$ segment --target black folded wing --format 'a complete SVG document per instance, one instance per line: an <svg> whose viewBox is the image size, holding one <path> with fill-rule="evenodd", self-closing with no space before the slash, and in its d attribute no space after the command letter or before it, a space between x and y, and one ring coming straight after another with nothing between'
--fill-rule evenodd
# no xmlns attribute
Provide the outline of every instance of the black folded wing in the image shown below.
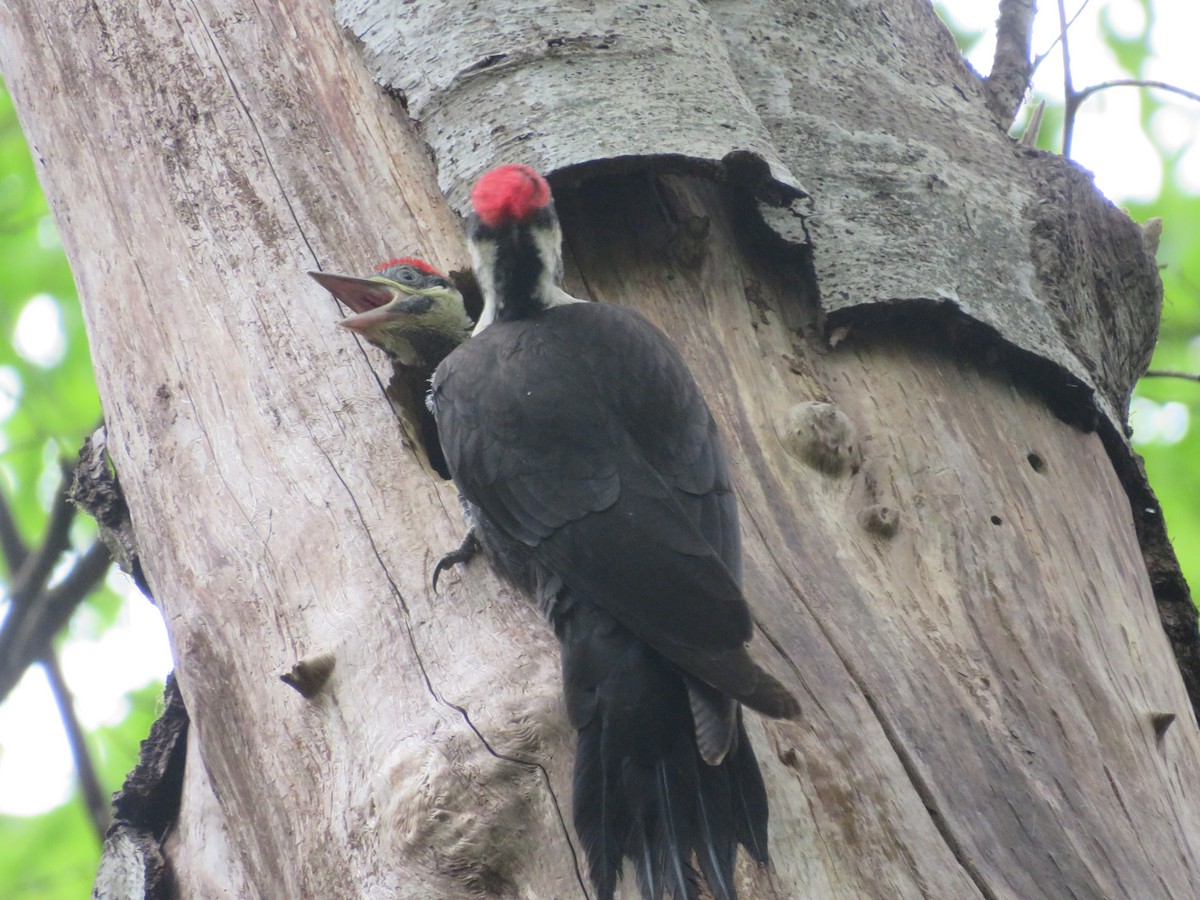
<svg viewBox="0 0 1200 900"><path fill-rule="evenodd" d="M433 379L433 406L447 463L461 491L505 536L528 547L532 558L562 580L573 594L597 605L694 676L769 714L784 714L786 691L751 662L743 647L751 635L751 618L739 586L740 558L736 504L713 419L687 367L665 336L635 312L605 305L579 303L552 308L532 319L494 324L465 343L443 362Z"/></svg>

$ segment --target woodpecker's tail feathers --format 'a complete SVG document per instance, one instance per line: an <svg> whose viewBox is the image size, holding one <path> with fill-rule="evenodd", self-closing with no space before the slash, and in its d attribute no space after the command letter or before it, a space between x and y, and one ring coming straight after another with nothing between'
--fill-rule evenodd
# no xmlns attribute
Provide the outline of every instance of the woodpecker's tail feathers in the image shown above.
<svg viewBox="0 0 1200 900"><path fill-rule="evenodd" d="M629 844L631 818L619 768L612 766L613 752L605 753L602 723L596 717L578 732L573 781L573 816L576 830L583 847L591 879L600 900L612 900L622 868L625 849Z"/></svg>
<svg viewBox="0 0 1200 900"><path fill-rule="evenodd" d="M765 862L768 810L765 789L737 707L708 685L692 684L677 667L593 605L561 597L551 614L562 649L564 688L569 716L577 732L574 784L574 820L598 899L612 899L626 858L631 862L644 900L694 900L705 883L713 900L736 900L733 875L738 843L758 862ZM702 758L699 744L715 734L705 755L721 756L721 764L711 765ZM711 729L695 716L697 706L711 718Z"/></svg>
<svg viewBox="0 0 1200 900"><path fill-rule="evenodd" d="M741 710L737 709L737 734L734 747L722 768L727 777L732 805L731 818L734 824L736 841L745 847L752 859L761 865L768 864L768 802L765 785L752 746L744 729Z"/></svg>
<svg viewBox="0 0 1200 900"><path fill-rule="evenodd" d="M768 861L767 843L768 803L762 776L738 715L736 742L723 764L714 767L703 763L686 740L677 741L669 755L646 767L628 756L626 748L615 746L598 718L579 732L575 776L575 821L599 900L612 900L625 857L630 858L643 900L693 900L699 896L702 875L714 900L737 900L733 877L738 843L744 846L752 859L764 866Z"/></svg>
<svg viewBox="0 0 1200 900"><path fill-rule="evenodd" d="M693 850L709 853L712 849L701 846L696 803L699 786L694 760L695 752L690 751L691 760L683 759L686 753L677 751L672 758L659 759L651 767L627 772L625 788L630 793L633 824L628 835L627 855L631 858L640 891L645 900L659 900L666 897L676 900L698 900L701 877L692 864ZM730 895L713 887L714 897L724 898Z"/></svg>
<svg viewBox="0 0 1200 900"><path fill-rule="evenodd" d="M696 679L712 686L717 691L771 718L788 719L799 717L800 705L787 688L755 662L744 647L726 650L700 650L680 645L659 644L658 649Z"/></svg>
<svg viewBox="0 0 1200 900"><path fill-rule="evenodd" d="M720 765L733 747L737 734L737 702L710 685L689 677L686 682L693 719L697 747L705 763L712 766Z"/></svg>

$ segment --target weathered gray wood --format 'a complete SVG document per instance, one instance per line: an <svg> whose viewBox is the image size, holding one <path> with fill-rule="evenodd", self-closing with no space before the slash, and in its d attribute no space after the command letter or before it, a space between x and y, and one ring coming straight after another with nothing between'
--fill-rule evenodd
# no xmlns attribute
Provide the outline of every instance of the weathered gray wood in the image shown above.
<svg viewBox="0 0 1200 900"><path fill-rule="evenodd" d="M590 161L657 156L715 171L729 154L751 154L763 160L776 184L775 192L793 196L801 189L788 172L731 69L727 51L704 6L691 0L665 0L651 4L606 0L525 0L473 3L396 3L389 0L336 0L338 19L363 42L366 65L379 82L398 93L435 154L440 185L455 209L466 212L470 185L498 159L526 163L546 173Z"/></svg>
<svg viewBox="0 0 1200 900"><path fill-rule="evenodd" d="M163 843L163 855L170 861L172 877L181 897L233 899L267 894L260 888L252 890L241 860L241 844L232 840L233 831L227 819L229 807L222 807L204 764L204 756L194 728L188 733L188 757L178 825L167 834Z"/></svg>
<svg viewBox="0 0 1200 900"><path fill-rule="evenodd" d="M907 335L846 342L830 354L818 350L804 324L808 296L801 280L733 252L736 228L717 215L701 265L663 264L675 217L717 209L716 190L676 181L671 191L609 180L557 198L592 299L635 304L673 334L709 392L735 444L735 471L748 539L747 582L761 629L788 657L800 682L807 727L774 731L776 756L792 764L782 796L804 791L803 816L783 822L785 847L817 837L797 863L810 866L837 844L836 880L825 886L808 871L790 896L1096 898L1193 896L1200 892L1200 802L1191 780L1200 774L1200 736L1160 622L1125 494L1101 439L1065 424L1001 370L981 372L979 357L957 357L931 340ZM834 404L854 425L862 464L854 474L826 475L788 455L783 432L792 405L814 399ZM928 842L942 842L954 876L973 886L924 883ZM862 512L880 505L898 511L902 524L890 541L863 528ZM628 217L638 197L667 196L672 212ZM1160 743L1151 717L1162 710L1180 717ZM676 318L690 295L691 318Z"/></svg>
<svg viewBox="0 0 1200 900"><path fill-rule="evenodd" d="M373 86L326 4L222 1L138 7L18 0L0 8L0 59L32 142L80 287L111 438L148 577L164 608L193 728L184 810L167 849L185 878L183 896L342 897L583 896L568 838L570 737L558 696L557 661L548 627L477 563L448 577L436 598L426 587L432 561L461 537L456 499L405 448L381 387L382 360L332 325L339 311L302 273L317 264L349 271L408 250L450 269L464 260L460 233L410 121ZM739 872L745 898L1200 897L1200 734L1160 626L1126 495L1100 440L1053 417L1039 395L1012 387L1005 372L906 332L873 337L856 328L834 351L824 351L810 271L747 240L756 222L731 216L718 189L700 179L623 174L559 187L573 291L639 307L671 332L701 379L729 441L745 521L748 589L760 628L758 655L796 690L806 713L800 723L749 722L772 797L772 870ZM814 400L833 404L859 437L827 449L852 465L819 472L785 450L792 406ZM337 658L330 681L310 700L277 680L299 659L323 651ZM814 244L821 296L844 245ZM877 161L851 161L848 185L867 194ZM981 265L974 254L1025 253L1023 245L967 246L963 266ZM945 101L935 67L924 74L930 109ZM900 1L889 6L898 40L911 18ZM1160 740L1152 718L1165 711L1179 718ZM881 34L851 16L840 32ZM680 225L708 219L707 240ZM894 537L878 526L897 511Z"/></svg>
<svg viewBox="0 0 1200 900"><path fill-rule="evenodd" d="M1161 288L1152 256L1144 251L1138 226L1100 197L1080 169L1060 158L1019 146L998 129L987 109L983 84L963 61L949 34L923 0L868 4L799 0L764 5L750 0L716 0L708 5L727 40L735 71L789 167L814 195L808 224L823 308L833 326L869 320L881 307L942 305L992 329L1005 341L1061 367L1063 382L1076 382L1121 437L1132 387L1150 362L1161 310Z"/></svg>
<svg viewBox="0 0 1200 900"><path fill-rule="evenodd" d="M368 79L351 44L324 3L97 4L67 1L7 4L0 11L0 53L78 281L109 429L109 448L125 488L149 581L165 613L184 699L195 727L190 788L211 784L245 880L259 897L459 897L464 883L537 883L547 896L567 896L579 888L566 830L541 768L501 761L493 753L545 762L560 783L570 765L552 638L535 612L477 571L469 593L448 586L438 598L427 590L431 559L458 542L462 525L453 491L429 479L407 451L365 349L333 322L343 313L303 272L320 265L364 269L398 251L416 251L446 269L465 259L458 225L441 200L427 156L401 113ZM309 702L277 679L297 659L323 649L336 654L337 666L328 689ZM213 826L211 803L178 827L197 831L180 846L204 847ZM209 896L207 883L184 885L185 896Z"/></svg>
<svg viewBox="0 0 1200 900"><path fill-rule="evenodd" d="M1147 365L1157 332L1162 293L1153 259L1143 251L1137 227L1111 205L1100 203L1073 166L1019 146L999 131L986 107L986 92L924 0L883 3L742 0L560 3L537 0L451 4L337 0L338 18L364 42L365 62L380 83L400 93L436 157L440 185L456 209L464 211L470 183L497 160L525 162L550 173L599 160L623 160L627 168L655 157L720 174L733 153L763 159L776 189L757 181L766 221L787 241L812 241L822 307L832 328L870 320L884 307L953 312L995 330L1002 340L1059 368L1051 391L1083 395L1121 436L1132 386ZM807 202L794 200L800 184L812 195ZM1070 267L1055 264L1066 252L1073 256Z"/></svg>

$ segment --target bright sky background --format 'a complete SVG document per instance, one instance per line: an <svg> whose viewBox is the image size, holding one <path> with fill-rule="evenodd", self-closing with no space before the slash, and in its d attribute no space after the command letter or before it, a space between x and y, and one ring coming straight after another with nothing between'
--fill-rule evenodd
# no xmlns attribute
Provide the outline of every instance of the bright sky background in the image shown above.
<svg viewBox="0 0 1200 900"><path fill-rule="evenodd" d="M129 710L123 696L127 691L164 678L173 666L160 612L135 589L129 577L114 570L107 583L126 598L115 624L98 638L77 637L66 641L59 660L63 675L73 694L76 712L85 730L121 722ZM0 708L0 814L31 815L56 807L69 798L74 782L74 765L54 698L41 666L30 666L20 682ZM72 635L94 633L82 608L71 625Z"/></svg>
<svg viewBox="0 0 1200 900"><path fill-rule="evenodd" d="M111 574L109 583L128 598L117 623L99 638L90 637L87 622L72 622L73 637L64 647L61 664L85 729L118 722L125 716L124 692L165 677L172 665L158 609L140 596L123 574ZM0 813L27 815L52 809L69 797L74 777L70 751L41 667L34 666L0 709ZM1154 198L1162 180L1159 157L1139 127L1137 89L1117 88L1099 93L1085 102L1077 118L1073 157L1095 173L1098 186L1113 200ZM1200 92L1195 44L1200 32L1200 3L1195 0L1157 0L1157 23L1153 33L1155 57L1146 76ZM1072 72L1076 88L1127 77L1100 40L1097 23L1104 10L1116 27L1132 36L1144 26L1144 12L1136 0L1092 1L1071 29ZM1186 187L1200 193L1200 111L1195 103L1162 95L1172 105L1157 114L1152 124L1156 137L1169 150L1189 147L1179 167ZM52 366L65 350L55 299L41 294L30 300L18 321L13 343L28 360ZM960 27L989 31L968 57L977 70L986 74L991 64L997 3L987 0L946 0L942 5ZM1187 431L1186 406L1151 404L1135 425L1166 436ZM1039 67L1034 86L1040 93L1062 98L1062 56L1057 50ZM1041 0L1034 42L1035 55L1050 47L1058 31L1055 0ZM1078 8L1080 0L1068 0L1068 16ZM4 397L0 371L0 405Z"/></svg>
<svg viewBox="0 0 1200 900"><path fill-rule="evenodd" d="M1159 154L1140 127L1139 89L1131 87L1116 87L1095 93L1078 108L1071 157L1094 174L1097 186L1118 205L1124 200L1147 201L1159 195L1163 173ZM1137 0L1091 1L1076 19L1069 32L1072 80L1077 91L1095 84L1128 78L1100 37L1099 22L1103 14L1119 34L1132 39L1145 30L1145 11ZM1195 41L1200 32L1200 3L1195 0L1156 0L1156 20L1151 31L1152 53L1144 78L1171 84L1195 93L1200 92L1200 70L1195 57ZM1160 90L1155 95L1165 105L1153 117L1150 130L1164 153L1183 152L1176 172L1182 189L1200 194L1200 103ZM1129 409L1134 443L1176 444L1189 431L1189 406L1178 402L1161 403L1135 396ZM943 0L941 6L958 26L973 32L986 32L967 57L978 72L988 73L994 52L996 3L985 0ZM1059 100L1063 97L1063 62L1061 48L1056 46L1035 72L1033 92ZM1039 0L1033 43L1034 58L1049 50L1059 32L1057 0ZM1191 371L1200 371L1200 339L1191 342ZM1068 21L1084 0L1065 0Z"/></svg>
<svg viewBox="0 0 1200 900"><path fill-rule="evenodd" d="M1087 99L1078 110L1071 157L1095 174L1098 187L1117 203L1124 199L1150 200L1159 193L1162 175L1158 154L1139 126L1138 89L1121 86L1098 92ZM1076 90L1113 80L1129 79L1100 39L1099 18L1106 14L1116 32L1133 39L1145 29L1145 14L1138 0L1091 0L1069 30L1072 81ZM1190 0L1157 0L1152 39L1153 53L1145 77L1200 93L1200 70L1195 57L1195 44L1200 32L1200 4ZM1156 138L1168 153L1189 146L1179 166L1185 189L1200 193L1200 107L1194 102L1164 91L1157 96L1169 106L1158 113L1151 124ZM967 58L977 70L985 75L990 69L995 43L996 2L985 0L943 0L940 5L958 25L973 32L987 30ZM1061 100L1063 93L1062 49L1056 47L1037 69L1032 86L1036 93ZM1050 48L1059 32L1056 0L1039 0L1033 43L1035 58ZM1083 0L1065 0L1068 20L1078 10Z"/></svg>

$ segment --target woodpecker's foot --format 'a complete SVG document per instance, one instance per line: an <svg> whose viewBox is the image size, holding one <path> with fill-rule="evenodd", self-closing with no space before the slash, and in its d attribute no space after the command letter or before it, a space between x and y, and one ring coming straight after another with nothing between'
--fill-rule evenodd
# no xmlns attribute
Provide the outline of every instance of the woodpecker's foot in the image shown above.
<svg viewBox="0 0 1200 900"><path fill-rule="evenodd" d="M432 576L432 588L436 593L439 576L445 570L455 566L469 562L478 553L481 548L473 527L467 533L459 547L441 557L436 564Z"/></svg>

